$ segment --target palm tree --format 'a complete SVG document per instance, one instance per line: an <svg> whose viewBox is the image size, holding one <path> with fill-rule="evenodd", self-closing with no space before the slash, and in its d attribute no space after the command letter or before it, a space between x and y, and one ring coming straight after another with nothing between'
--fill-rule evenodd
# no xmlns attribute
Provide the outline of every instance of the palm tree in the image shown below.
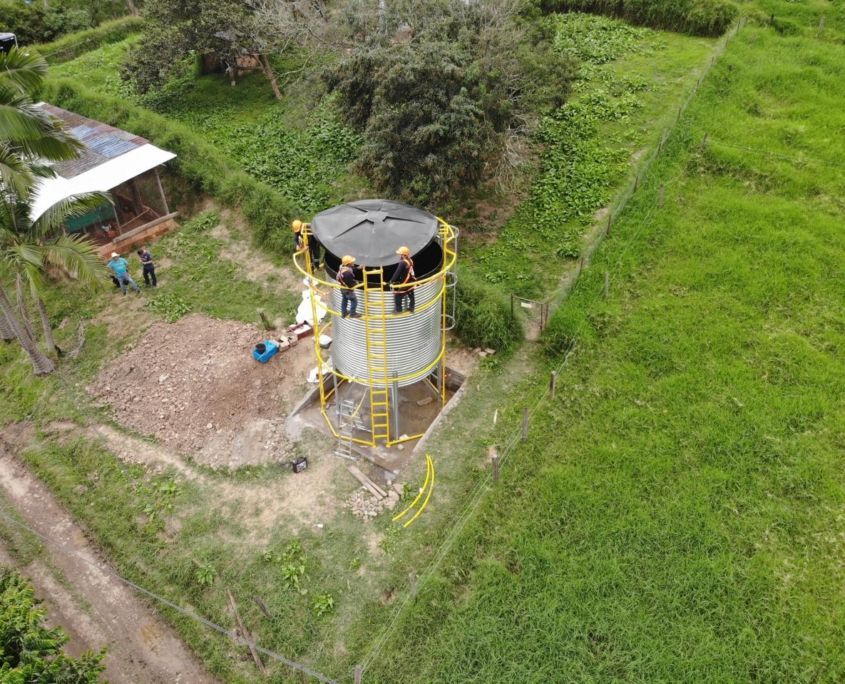
<svg viewBox="0 0 845 684"><path fill-rule="evenodd" d="M41 294L46 268L56 267L67 275L89 282L95 282L102 271L94 246L86 240L63 235L52 237L68 217L82 213L107 198L99 193L65 200L56 204L34 222L29 219L33 190L39 177L48 177L55 174L46 163L75 158L82 145L65 131L59 122L34 106L32 95L42 83L47 67L46 62L37 56L14 49L7 53L0 53L0 256L15 277L19 304L17 313L6 291L0 283L0 335L5 341L16 337L29 356L37 375L55 371L55 363L39 349L26 311L22 283L26 281L41 318L46 344L50 351L56 350L49 321Z"/></svg>

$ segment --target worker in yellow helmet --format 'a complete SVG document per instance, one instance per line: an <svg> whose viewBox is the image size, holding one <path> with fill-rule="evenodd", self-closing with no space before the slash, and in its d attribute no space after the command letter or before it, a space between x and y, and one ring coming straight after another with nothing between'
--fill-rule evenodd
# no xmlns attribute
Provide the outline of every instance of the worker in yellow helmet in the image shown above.
<svg viewBox="0 0 845 684"><path fill-rule="evenodd" d="M303 246L302 228L303 222L297 219L292 221L291 225L291 229L294 235L295 252L297 252L301 250Z"/></svg>
<svg viewBox="0 0 845 684"><path fill-rule="evenodd" d="M407 246L402 246L395 252L401 258L391 278L390 283L394 292L394 313L398 314L402 313L403 307L403 301L407 296L408 304L407 312L413 315L415 307L414 282L416 280L414 270L414 266L410 251Z"/></svg>
<svg viewBox="0 0 845 684"><path fill-rule="evenodd" d="M353 318L357 318L361 316L357 313L357 298L355 290L359 285L354 273L354 268L355 258L350 255L344 255L341 260L341 265L338 270L336 278L340 286L340 290L342 299L341 304L341 317L345 319L348 315Z"/></svg>
<svg viewBox="0 0 845 684"><path fill-rule="evenodd" d="M321 263L321 246L319 242L310 230L312 225L305 223L298 219L294 219L291 224L291 229L294 234L295 246L295 251L300 251L303 247L305 243L305 236L307 232L309 250L313 268L319 267Z"/></svg>

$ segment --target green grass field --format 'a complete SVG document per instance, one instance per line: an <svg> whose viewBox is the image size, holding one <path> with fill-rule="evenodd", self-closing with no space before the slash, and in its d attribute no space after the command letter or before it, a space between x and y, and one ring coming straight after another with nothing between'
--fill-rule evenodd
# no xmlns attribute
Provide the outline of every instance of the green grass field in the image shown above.
<svg viewBox="0 0 845 684"><path fill-rule="evenodd" d="M759 6L796 30L748 25L710 76L666 151L552 325L549 347L579 346L558 382L558 398L534 419L530 440L508 457L501 486L485 498L442 566L400 619L364 677L366 682L698 680L837 681L845 677L842 552L845 535L845 490L841 469L845 430L842 304L844 99L840 89L845 61L841 20L830 14L824 34L816 39L818 15L829 3L767 0ZM488 360L443 430L429 445L438 464L438 490L424 517L406 532L379 518L366 539L357 521L341 513L324 534L295 534L272 529L265 544L235 544L245 530L220 512L203 507L213 490L130 466L87 440L37 446L25 458L91 532L121 572L227 625L225 586L239 597L263 596L277 617L268 622L246 598L242 610L263 644L347 680L354 664L363 661L406 593L410 574L421 576L485 472L486 446L504 442L524 406L546 384L549 361L525 346L513 358ZM706 63L713 42L575 16L561 19L587 63L571 106L542 122L539 176L525 202L500 233L478 217L466 253L490 283L529 296L541 296L562 262L579 252L581 236L626 178L636 154L653 142ZM316 210L363 187L347 166L355 141L332 123L329 103L275 102L260 76L248 77L235 89L211 75L157 104L167 115L193 125L257 174L272 173L277 188ZM189 310L252 322L258 305L283 318L295 302L272 283L258 291L238 264L220 257L232 240L248 242L234 225L225 239L202 216L153 247L164 266L153 317L172 317ZM118 353L101 322L91 325L84 353L52 378L34 381L15 347L0 346L0 421L107 420L82 389L106 359ZM256 675L244 651L184 619L168 615L210 668L227 681L251 681ZM124 94L113 69L127 42L102 48L51 70L114 94ZM71 342L77 319L96 317L120 295L89 295L70 288L54 291L47 302L56 320L70 318L58 341ZM240 474L232 482L278 481L287 474L262 471ZM303 563L305 595L290 588L284 574ZM609 299L601 298L605 270L610 274ZM324 596L334 598L331 611L318 613ZM164 526L171 517L183 522L176 534ZM665 205L656 207L659 186L665 187ZM264 146L255 131L280 144Z"/></svg>
<svg viewBox="0 0 845 684"><path fill-rule="evenodd" d="M558 381L558 397L539 412L529 441L511 455L500 486L487 497L442 565L402 618L365 678L371 682L728 681L841 681L845 676L845 571L842 563L845 535L845 363L842 359L845 244L843 225L845 98L840 87L845 63L841 34L818 41L803 8L780 2L771 11L803 28L793 37L753 24L745 28L709 77L657 166L551 326L559 342L578 341L575 356ZM604 271L610 272L610 297L602 299ZM656 206L660 185L665 187L665 206Z"/></svg>

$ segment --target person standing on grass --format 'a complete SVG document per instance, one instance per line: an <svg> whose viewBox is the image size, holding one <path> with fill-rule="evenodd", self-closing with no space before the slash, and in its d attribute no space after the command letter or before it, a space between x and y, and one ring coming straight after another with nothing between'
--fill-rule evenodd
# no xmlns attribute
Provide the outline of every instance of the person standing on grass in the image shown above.
<svg viewBox="0 0 845 684"><path fill-rule="evenodd" d="M341 317L346 319L348 310L351 318L357 318L361 316L357 312L357 297L354 289L359 285L354 274L354 256L347 255L342 257L340 268L337 273L337 280L341 287L340 289L342 298L341 307Z"/></svg>
<svg viewBox="0 0 845 684"><path fill-rule="evenodd" d="M143 276L146 286L157 287L157 280L155 270L155 265L151 254L148 248L145 246L137 251L139 257L142 264Z"/></svg>
<svg viewBox="0 0 845 684"><path fill-rule="evenodd" d="M131 287L136 293L140 294L140 289L131 277L128 272L129 265L126 259L121 257L117 252L112 252L110 261L107 264L107 268L112 271L113 275L117 279L124 297L127 292L127 286Z"/></svg>
<svg viewBox="0 0 845 684"><path fill-rule="evenodd" d="M400 256L400 260L391 278L390 282L391 286L394 291L394 313L398 314L402 313L403 307L403 301L407 296L408 302L407 312L413 315L415 307L414 283L415 279L414 265L410 255L409 247L403 246L398 249L396 253Z"/></svg>

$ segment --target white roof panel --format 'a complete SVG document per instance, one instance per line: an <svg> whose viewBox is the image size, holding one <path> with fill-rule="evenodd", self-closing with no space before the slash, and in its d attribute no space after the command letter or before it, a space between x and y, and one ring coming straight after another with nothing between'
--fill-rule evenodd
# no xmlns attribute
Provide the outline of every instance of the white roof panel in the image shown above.
<svg viewBox="0 0 845 684"><path fill-rule="evenodd" d="M50 207L58 202L74 195L98 191L106 192L127 181L176 157L174 153L163 150L151 144L145 144L111 159L89 170L70 178L57 177L40 179L37 184L30 214L31 221L35 221Z"/></svg>

